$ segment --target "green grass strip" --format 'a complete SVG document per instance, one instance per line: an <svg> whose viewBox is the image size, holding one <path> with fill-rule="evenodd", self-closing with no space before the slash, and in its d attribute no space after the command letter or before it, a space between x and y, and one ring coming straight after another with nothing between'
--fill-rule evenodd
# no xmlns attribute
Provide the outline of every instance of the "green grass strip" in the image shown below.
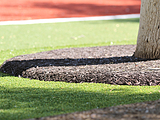
<svg viewBox="0 0 160 120"><path fill-rule="evenodd" d="M138 31L139 19L126 19L128 20L124 20L102 21L93 21L79 22L57 23L44 24L24 25L16 25L0 26L0 51L5 50L23 49L38 48L48 47L67 46L79 46L104 45L126 44L136 44L137 35Z"/></svg>
<svg viewBox="0 0 160 120"><path fill-rule="evenodd" d="M88 83L78 84L74 83L54 82L47 82L35 80L5 76L6 77L1 77L0 82L0 92L1 90L0 99L0 120L14 120L41 117L55 115L74 112L79 111L88 110L96 108L102 108L112 106L127 104L146 101L150 101L159 99L159 86L150 87L148 86L128 86L112 85L102 84Z"/></svg>

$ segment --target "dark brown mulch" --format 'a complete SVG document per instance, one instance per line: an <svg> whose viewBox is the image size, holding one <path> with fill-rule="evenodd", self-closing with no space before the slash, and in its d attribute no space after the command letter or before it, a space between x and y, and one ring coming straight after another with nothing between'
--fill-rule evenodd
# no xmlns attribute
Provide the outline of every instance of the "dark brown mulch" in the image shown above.
<svg viewBox="0 0 160 120"><path fill-rule="evenodd" d="M102 83L120 85L160 85L160 74L159 69L152 69L160 67L160 60L145 60L136 58L132 56L135 50L135 45L120 45L118 46L107 46L97 47L75 48L70 48L55 50L44 52L32 54L18 56L10 59L4 62L2 66L0 67L0 71L7 73L14 76L19 76L27 78L34 79L49 81L56 81L73 82L77 83L88 82Z"/></svg>

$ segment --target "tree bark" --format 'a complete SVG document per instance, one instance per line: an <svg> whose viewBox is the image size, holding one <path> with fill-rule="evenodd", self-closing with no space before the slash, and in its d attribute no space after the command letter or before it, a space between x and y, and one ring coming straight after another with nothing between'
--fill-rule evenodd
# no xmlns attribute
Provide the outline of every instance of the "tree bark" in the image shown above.
<svg viewBox="0 0 160 120"><path fill-rule="evenodd" d="M160 0L141 0L141 5L140 20L139 31L138 35L136 51L135 50L134 56L138 58L151 59L159 59L160 57Z"/></svg>

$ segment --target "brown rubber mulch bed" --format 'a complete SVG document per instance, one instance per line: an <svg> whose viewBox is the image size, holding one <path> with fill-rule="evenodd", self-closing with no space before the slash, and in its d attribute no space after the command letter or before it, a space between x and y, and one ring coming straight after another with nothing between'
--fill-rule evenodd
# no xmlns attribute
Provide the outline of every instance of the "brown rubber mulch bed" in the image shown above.
<svg viewBox="0 0 160 120"><path fill-rule="evenodd" d="M102 83L118 85L149 85L147 86L156 85L160 85L160 74L159 69L154 69L160 67L160 60L145 60L136 58L132 56L135 50L135 45L120 45L118 46L107 46L97 47L75 48L69 48L50 51L32 54L18 56L10 59L4 62L2 66L0 67L0 71L7 73L14 76L20 76L26 78L41 80L48 81L59 81L68 82L81 83L83 82Z"/></svg>

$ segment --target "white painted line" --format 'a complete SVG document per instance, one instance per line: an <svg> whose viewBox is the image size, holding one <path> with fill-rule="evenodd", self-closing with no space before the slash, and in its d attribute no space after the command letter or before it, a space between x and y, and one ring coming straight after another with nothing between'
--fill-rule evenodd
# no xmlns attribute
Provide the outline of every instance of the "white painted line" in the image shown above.
<svg viewBox="0 0 160 120"><path fill-rule="evenodd" d="M81 21L85 21L100 20L109 20L122 19L137 18L141 17L140 16L140 14L130 14L126 15L119 15L109 16L105 16L89 17L82 17L66 18L61 18L45 19L41 19L29 20L13 21L4 21L0 22L0 25L18 25L33 24L48 23L53 23L62 22L66 22Z"/></svg>
<svg viewBox="0 0 160 120"><path fill-rule="evenodd" d="M160 70L160 68L148 68L148 70Z"/></svg>

